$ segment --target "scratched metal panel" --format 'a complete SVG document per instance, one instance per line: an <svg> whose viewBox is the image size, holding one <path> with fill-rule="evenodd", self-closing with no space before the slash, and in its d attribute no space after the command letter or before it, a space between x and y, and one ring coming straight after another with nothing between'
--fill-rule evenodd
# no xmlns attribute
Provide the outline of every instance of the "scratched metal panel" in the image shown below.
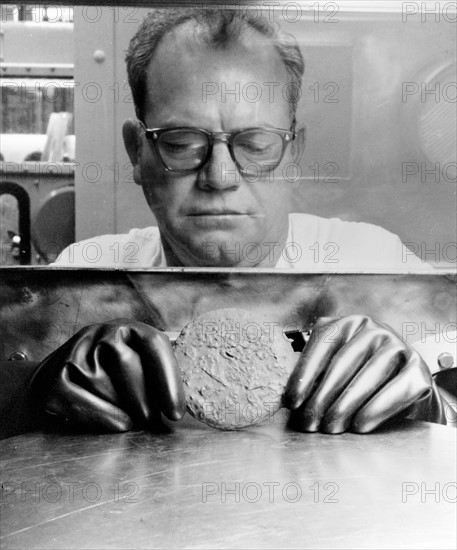
<svg viewBox="0 0 457 550"><path fill-rule="evenodd" d="M37 268L2 268L0 272L0 287L1 359L5 360L16 350L24 351L30 359L39 360L62 344L78 330L89 324L122 317L144 321L162 330L180 331L186 323L199 314L216 309L228 307L243 308L253 312L266 312L270 321L287 330L311 328L317 317L364 314L388 324L410 343L420 340L428 329L428 334L437 332L436 341L444 340L451 329L456 330L457 303L455 277L448 275L432 275L310 274L293 272L283 273L261 270L205 269L169 269L145 271L84 270Z"/></svg>

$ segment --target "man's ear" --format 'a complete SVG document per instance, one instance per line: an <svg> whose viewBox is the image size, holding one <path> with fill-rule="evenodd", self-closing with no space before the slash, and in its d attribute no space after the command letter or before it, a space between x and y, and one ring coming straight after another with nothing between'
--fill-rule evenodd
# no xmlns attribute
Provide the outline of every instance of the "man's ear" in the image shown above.
<svg viewBox="0 0 457 550"><path fill-rule="evenodd" d="M296 129L296 135L295 139L291 143L291 152L293 160L297 165L300 161L302 156L306 145L306 127L304 124L300 124Z"/></svg>
<svg viewBox="0 0 457 550"><path fill-rule="evenodd" d="M131 119L127 119L123 124L122 133L125 147L133 167L133 177L136 184L141 185L141 147L142 145L140 131L140 124L138 121Z"/></svg>

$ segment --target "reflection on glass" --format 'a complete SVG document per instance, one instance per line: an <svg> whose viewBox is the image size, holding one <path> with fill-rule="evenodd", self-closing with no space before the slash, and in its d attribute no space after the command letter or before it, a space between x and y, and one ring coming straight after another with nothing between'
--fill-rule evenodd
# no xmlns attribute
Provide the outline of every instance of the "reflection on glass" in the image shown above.
<svg viewBox="0 0 457 550"><path fill-rule="evenodd" d="M286 9L255 10L254 17L262 15L296 38L306 63L296 121L306 126L306 141L302 158L284 172L284 197L291 195L294 212L346 222L363 222L382 227L399 236L413 256L435 268L455 269L456 255L455 188L457 169L455 153L455 36L452 13L405 15L383 2L354 2L349 12L341 5L302 2ZM158 223L145 202L141 187L133 184L133 165L124 148L121 125L126 118L137 118L123 59L129 42L149 9L132 6L53 6L8 4L0 6L3 36L0 144L2 193L6 193L5 183L17 183L29 195L30 235L21 235L17 221L17 238L31 242L31 262L46 264L58 255L62 234L72 235L77 242L105 234L127 234L132 227L149 228ZM77 198L74 216L63 212L60 217L73 227L54 227L55 237L45 244L51 253L39 253L34 243L34 222L55 191L72 188ZM316 269L316 259L330 258L325 267L337 270L343 244L329 239L324 243L315 241L308 246L309 268ZM258 108L257 94L281 95L272 82L261 81L240 87L239 100ZM217 96L224 103L222 82L203 82L201 101L209 104ZM163 73L167 79L173 72L173 62ZM207 121L199 127L218 132ZM9 252L0 265L14 261ZM278 110L278 103L271 101L271 111ZM9 241L2 225L2 241ZM21 248L19 263L27 256ZM246 248L246 253L255 257L254 251ZM204 149L197 148L196 159Z"/></svg>

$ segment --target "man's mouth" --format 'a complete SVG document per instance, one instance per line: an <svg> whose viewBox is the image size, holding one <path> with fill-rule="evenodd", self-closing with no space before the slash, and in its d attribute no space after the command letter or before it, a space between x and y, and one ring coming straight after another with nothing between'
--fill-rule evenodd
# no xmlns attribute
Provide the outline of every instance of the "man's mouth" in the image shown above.
<svg viewBox="0 0 457 550"><path fill-rule="evenodd" d="M244 212L224 211L203 211L201 212L197 212L189 214L188 216L194 218L228 218L245 217L250 215Z"/></svg>
<svg viewBox="0 0 457 550"><path fill-rule="evenodd" d="M242 216L249 214L246 212L242 212L233 210L223 209L225 210L217 209L207 209L203 210L192 211L187 215L194 216Z"/></svg>

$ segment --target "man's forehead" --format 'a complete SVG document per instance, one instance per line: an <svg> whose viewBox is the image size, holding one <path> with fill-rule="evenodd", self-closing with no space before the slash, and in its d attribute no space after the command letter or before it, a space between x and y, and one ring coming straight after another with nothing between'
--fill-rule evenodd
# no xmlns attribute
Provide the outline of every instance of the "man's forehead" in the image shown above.
<svg viewBox="0 0 457 550"><path fill-rule="evenodd" d="M193 22L186 22L176 27L165 35L158 46L148 68L148 86L149 94L156 95L154 91L160 92L156 87L179 86L181 80L186 80L185 85L202 86L203 82L212 79L222 85L221 79L228 84L237 80L242 85L253 81L262 85L265 80L284 84L290 80L284 63L270 38L251 28L245 28L235 37L223 45L217 46L205 40L208 36L209 31ZM190 75L186 69L191 67L198 68L198 74Z"/></svg>

